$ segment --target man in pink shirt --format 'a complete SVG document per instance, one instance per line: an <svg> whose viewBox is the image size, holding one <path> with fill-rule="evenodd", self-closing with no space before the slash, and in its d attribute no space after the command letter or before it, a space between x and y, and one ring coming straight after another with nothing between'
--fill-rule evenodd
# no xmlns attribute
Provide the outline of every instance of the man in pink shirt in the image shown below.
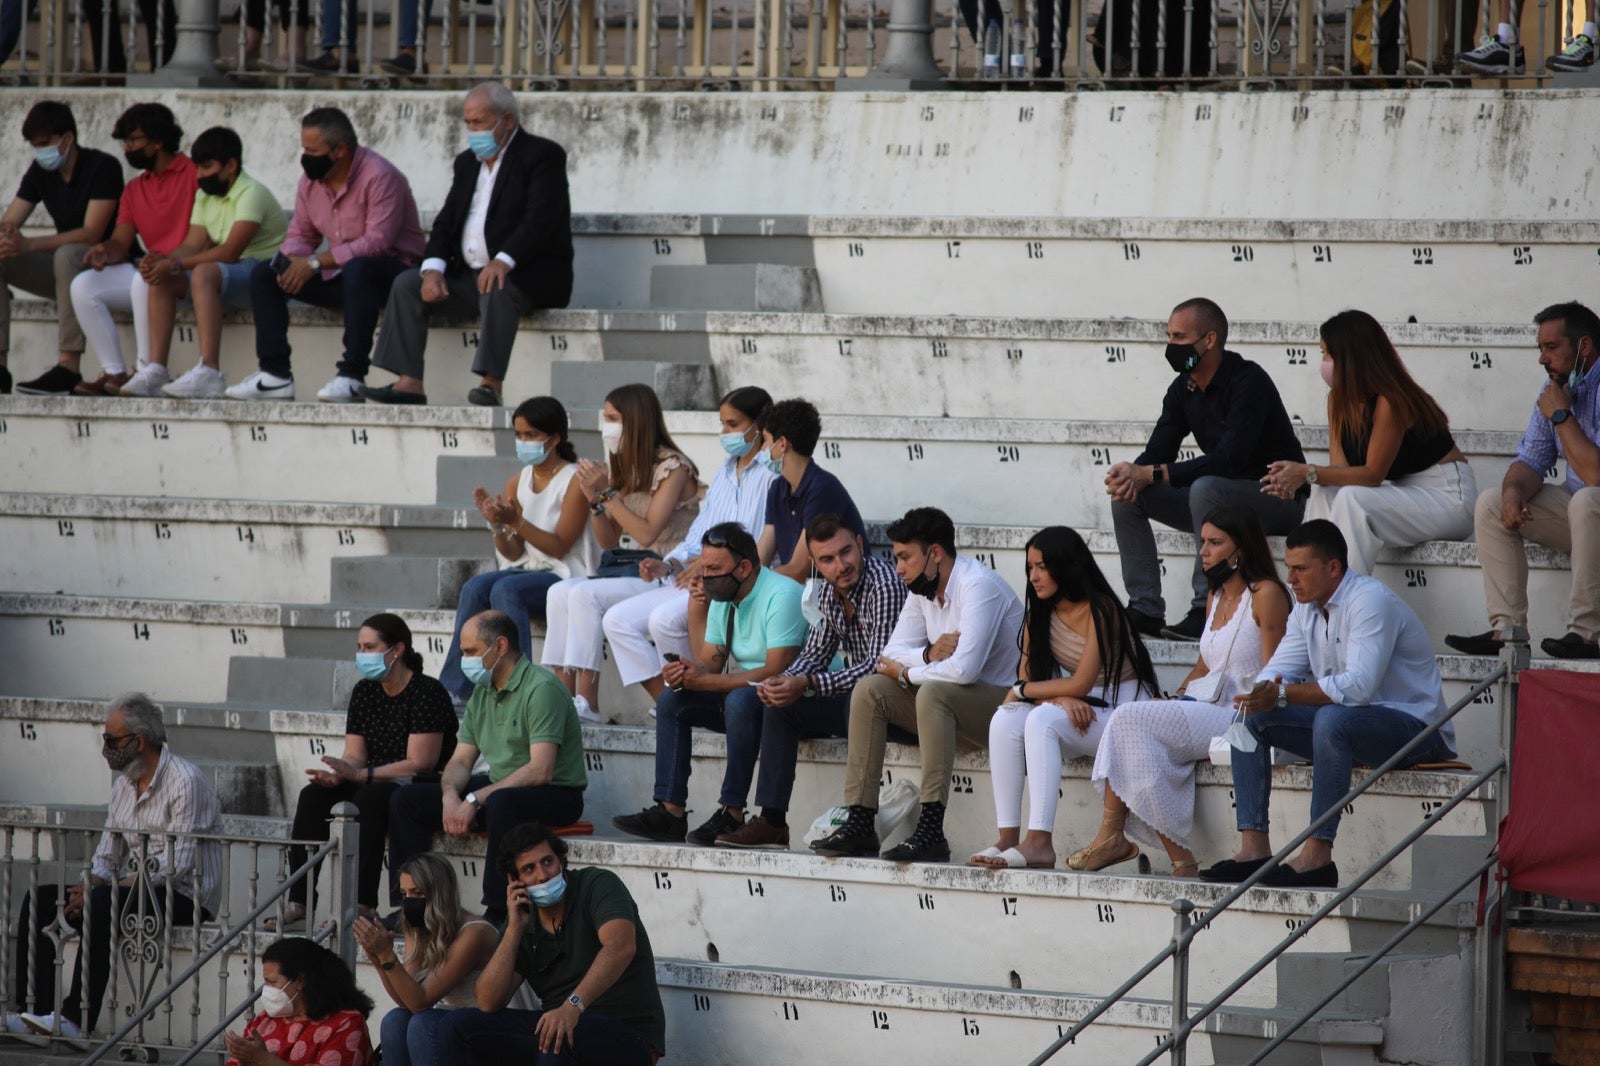
<svg viewBox="0 0 1600 1066"><path fill-rule="evenodd" d="M316 394L324 402L360 402L378 318L396 276L419 262L426 244L414 198L404 175L380 154L360 146L349 118L339 108L315 108L302 118L302 178L298 184L293 217L278 255L270 262L259 264L250 277L259 371L226 390L228 397L246 400L291 400L295 398L288 337L288 299L344 311L343 349L335 377Z"/></svg>

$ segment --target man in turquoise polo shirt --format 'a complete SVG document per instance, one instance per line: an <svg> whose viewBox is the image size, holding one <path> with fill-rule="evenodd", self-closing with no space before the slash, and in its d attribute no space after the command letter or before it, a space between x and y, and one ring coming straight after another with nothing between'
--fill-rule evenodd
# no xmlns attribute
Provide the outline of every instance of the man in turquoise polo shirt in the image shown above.
<svg viewBox="0 0 1600 1066"><path fill-rule="evenodd" d="M439 783L414 783L395 790L390 804L389 858L392 871L430 847L432 834L442 829L455 838L486 829L489 861L484 864L482 904L490 921L505 922L505 888L493 862L505 833L518 824L533 821L556 827L572 824L581 816L586 783L580 725L570 693L554 674L520 656L517 630L511 619L500 611L486 611L468 620L461 633L462 671L476 686L468 702L456 749ZM488 774L471 772L481 753L488 764Z"/></svg>
<svg viewBox="0 0 1600 1066"><path fill-rule="evenodd" d="M743 825L743 809L759 752L761 715L724 713L739 700L760 701L754 686L782 672L795 660L809 631L800 607L801 585L773 570L762 568L756 540L736 521L713 526L702 538L700 583L691 589L689 624L694 662L667 661L661 677L669 687L656 702L655 803L637 814L613 818L613 825L627 833L649 839L712 845L718 837ZM692 726L726 732L730 721L756 725L729 733L727 766L717 812L690 834L686 809Z"/></svg>

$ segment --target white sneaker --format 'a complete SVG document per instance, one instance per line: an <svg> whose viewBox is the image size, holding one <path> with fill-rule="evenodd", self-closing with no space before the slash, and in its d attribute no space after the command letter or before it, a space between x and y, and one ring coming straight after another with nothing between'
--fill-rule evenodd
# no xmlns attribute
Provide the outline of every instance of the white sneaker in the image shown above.
<svg viewBox="0 0 1600 1066"><path fill-rule="evenodd" d="M20 1014L6 1011L3 1016L3 1032L14 1035L26 1035L32 1031L22 1020Z"/></svg>
<svg viewBox="0 0 1600 1066"><path fill-rule="evenodd" d="M170 398L191 399L218 398L224 397L226 380L222 373L202 364L198 364L187 372L161 389L162 394Z"/></svg>
<svg viewBox="0 0 1600 1066"><path fill-rule="evenodd" d="M57 1017L54 1011L48 1014L40 1015L25 1012L20 1015L21 1020L33 1031L42 1034L50 1034L54 1032L56 1027ZM61 1018L59 1023L62 1036L74 1039L80 1038L82 1034L78 1025L66 1018Z"/></svg>
<svg viewBox="0 0 1600 1066"><path fill-rule="evenodd" d="M259 371L250 375L236 385L226 389L224 393L227 397L238 400L295 400L295 389L293 380L279 377L264 371Z"/></svg>
<svg viewBox="0 0 1600 1066"><path fill-rule="evenodd" d="M592 709L586 698L580 695L574 695L573 700L578 716L582 721L599 724L603 723L603 718Z"/></svg>
<svg viewBox="0 0 1600 1066"><path fill-rule="evenodd" d="M146 398L159 397L161 388L171 379L167 367L158 364L148 363L139 368L134 375L120 387L119 392L121 396Z"/></svg>
<svg viewBox="0 0 1600 1066"><path fill-rule="evenodd" d="M365 397L362 391L363 383L359 380L343 376L336 376L317 392L318 401L333 403L344 403L365 402Z"/></svg>

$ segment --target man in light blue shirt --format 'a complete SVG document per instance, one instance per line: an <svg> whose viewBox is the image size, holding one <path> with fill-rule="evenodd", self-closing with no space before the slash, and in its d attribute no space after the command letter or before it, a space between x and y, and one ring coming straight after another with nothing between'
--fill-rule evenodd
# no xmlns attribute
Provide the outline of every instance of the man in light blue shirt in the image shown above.
<svg viewBox="0 0 1600 1066"><path fill-rule="evenodd" d="M1297 598L1285 635L1251 691L1236 697L1256 746L1249 750L1233 748L1232 765L1241 848L1236 856L1202 872L1206 880L1241 882L1274 853L1267 832L1271 782L1271 748L1279 748L1313 761L1311 820L1333 808L1349 789L1353 763L1380 765L1448 712L1429 635L1415 612L1379 580L1347 570L1347 543L1334 523L1319 519L1303 524L1286 537L1287 582ZM1286 887L1335 887L1338 877L1331 851L1339 820L1337 816L1317 830L1294 859L1269 873L1259 884ZM1410 753L1409 764L1446 760L1454 757L1454 727L1448 722Z"/></svg>
<svg viewBox="0 0 1600 1066"><path fill-rule="evenodd" d="M755 685L788 669L805 643L809 628L800 608L801 585L761 565L757 542L738 522L726 522L708 529L702 538L700 594L691 597L689 619L694 652L692 661L668 660L661 675L669 687L657 701L656 773L652 805L637 814L613 818L613 826L627 833L649 839L712 845L718 836L739 829L760 745L760 702ZM691 762L691 732L693 725L728 733L728 763L716 812L692 833L688 831L686 808ZM744 700L753 706L736 714L735 705ZM729 730L732 723L742 723L745 728Z"/></svg>
<svg viewBox="0 0 1600 1066"><path fill-rule="evenodd" d="M1575 301L1548 307L1535 316L1541 365L1546 375L1523 439L1498 491L1488 489L1478 497L1474 525L1491 629L1478 635L1449 635L1444 642L1453 649L1471 655L1496 655L1510 627L1528 625L1526 541L1569 553L1572 582L1568 613L1568 631L1562 638L1545 638L1543 652L1559 659L1600 660L1600 442L1600 315ZM1545 483L1563 457L1568 465L1564 484Z"/></svg>

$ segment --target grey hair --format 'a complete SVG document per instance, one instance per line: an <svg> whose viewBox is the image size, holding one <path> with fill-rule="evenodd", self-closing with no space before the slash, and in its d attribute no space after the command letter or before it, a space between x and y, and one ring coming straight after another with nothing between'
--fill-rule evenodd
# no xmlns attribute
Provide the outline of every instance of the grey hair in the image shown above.
<svg viewBox="0 0 1600 1066"><path fill-rule="evenodd" d="M478 84L467 94L467 98L478 96L484 98L495 115L509 114L520 123L520 118L517 101L512 91L500 82L491 81Z"/></svg>
<svg viewBox="0 0 1600 1066"><path fill-rule="evenodd" d="M153 747L160 748L165 746L167 737L161 708L146 693L134 691L118 695L108 703L107 714L120 710L124 718L124 723L130 733L145 738Z"/></svg>

